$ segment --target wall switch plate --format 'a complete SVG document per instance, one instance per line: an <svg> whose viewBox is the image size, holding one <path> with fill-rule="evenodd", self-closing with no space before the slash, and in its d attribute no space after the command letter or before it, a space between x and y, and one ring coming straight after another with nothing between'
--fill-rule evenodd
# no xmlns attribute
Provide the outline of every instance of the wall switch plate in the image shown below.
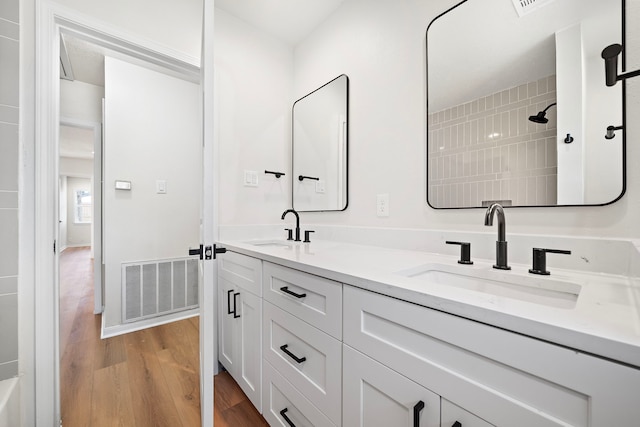
<svg viewBox="0 0 640 427"><path fill-rule="evenodd" d="M165 180L157 180L156 183L156 190L157 194L166 194L167 191L166 182Z"/></svg>
<svg viewBox="0 0 640 427"><path fill-rule="evenodd" d="M319 180L317 181L316 182L315 189L316 193L325 193L325 183L323 180Z"/></svg>
<svg viewBox="0 0 640 427"><path fill-rule="evenodd" d="M258 185L258 175L257 171L253 171L245 170L244 173L244 186L257 187Z"/></svg>
<svg viewBox="0 0 640 427"><path fill-rule="evenodd" d="M377 197L377 216L380 217L388 217L389 215L389 194L378 194Z"/></svg>

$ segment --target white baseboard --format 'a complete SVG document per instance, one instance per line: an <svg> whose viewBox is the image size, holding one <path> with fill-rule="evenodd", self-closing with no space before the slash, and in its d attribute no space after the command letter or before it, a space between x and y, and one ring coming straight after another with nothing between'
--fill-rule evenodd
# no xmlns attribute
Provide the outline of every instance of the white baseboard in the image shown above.
<svg viewBox="0 0 640 427"><path fill-rule="evenodd" d="M199 308L194 308L194 309L173 313L157 317L146 319L136 322L106 327L105 324L105 316L102 316L101 339L109 338L128 333L150 328L177 321L197 316L201 313Z"/></svg>

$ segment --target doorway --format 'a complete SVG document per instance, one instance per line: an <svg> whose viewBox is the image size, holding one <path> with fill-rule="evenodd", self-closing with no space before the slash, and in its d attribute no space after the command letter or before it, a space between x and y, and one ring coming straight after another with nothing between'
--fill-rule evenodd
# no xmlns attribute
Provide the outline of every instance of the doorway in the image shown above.
<svg viewBox="0 0 640 427"><path fill-rule="evenodd" d="M110 49L153 67L161 67L176 75L187 76L197 83L200 78L198 66L175 56L173 52L150 45L147 40L140 40L77 15L70 16L68 11L53 4L40 4L39 13L41 20L37 33L37 54L39 63L45 64L36 70L36 91L35 206L36 215L35 276L40 290L35 299L35 375L39 382L34 391L36 406L36 423L45 425L58 424L60 403L59 392L60 378L59 363L59 308L56 302L59 298L58 277L58 254L55 246L59 238L58 223L51 221L51 212L58 214L58 200L55 196L58 192L58 135L60 115L58 86L59 44L61 34L69 34ZM200 372L213 372L215 333L215 325L212 315L207 313L205 346L199 351L207 356L200 360L205 368ZM198 295L209 299L207 307L214 307L212 300L214 282L215 262L207 268L200 263L199 270L211 288L203 292L203 280L199 280ZM203 423L210 425L206 420L212 419L213 387L212 376L200 384L206 391L200 395L202 399ZM204 154L198 159L206 175L212 176L213 160L211 141L205 140L200 149L204 146ZM191 245L196 246L200 242L213 243L211 232L215 217L205 209L201 216L203 229L208 230L207 240L197 238ZM200 192L206 207L212 207L205 201L214 199L211 183ZM202 118L203 114L201 108L195 117ZM179 221L179 217L174 211L174 218ZM54 249L52 257L52 241ZM131 236L132 241L137 237Z"/></svg>

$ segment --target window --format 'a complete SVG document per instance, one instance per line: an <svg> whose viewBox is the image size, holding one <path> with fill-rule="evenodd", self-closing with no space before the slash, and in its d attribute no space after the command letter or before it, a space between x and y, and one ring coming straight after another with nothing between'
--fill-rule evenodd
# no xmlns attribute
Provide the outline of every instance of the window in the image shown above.
<svg viewBox="0 0 640 427"><path fill-rule="evenodd" d="M90 192L86 190L76 190L75 204L74 209L74 222L79 224L88 223L92 223L92 197Z"/></svg>

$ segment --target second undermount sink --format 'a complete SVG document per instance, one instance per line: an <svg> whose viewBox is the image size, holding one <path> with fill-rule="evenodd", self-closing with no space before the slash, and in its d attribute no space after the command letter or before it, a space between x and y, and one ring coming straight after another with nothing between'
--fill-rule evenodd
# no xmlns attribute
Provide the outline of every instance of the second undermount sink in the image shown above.
<svg viewBox="0 0 640 427"><path fill-rule="evenodd" d="M581 290L581 286L575 283L546 277L537 277L513 274L515 273L510 271L498 271L489 267L461 266L432 263L422 265L414 268L397 272L396 274L421 282L459 288L553 307L568 309L574 308Z"/></svg>

